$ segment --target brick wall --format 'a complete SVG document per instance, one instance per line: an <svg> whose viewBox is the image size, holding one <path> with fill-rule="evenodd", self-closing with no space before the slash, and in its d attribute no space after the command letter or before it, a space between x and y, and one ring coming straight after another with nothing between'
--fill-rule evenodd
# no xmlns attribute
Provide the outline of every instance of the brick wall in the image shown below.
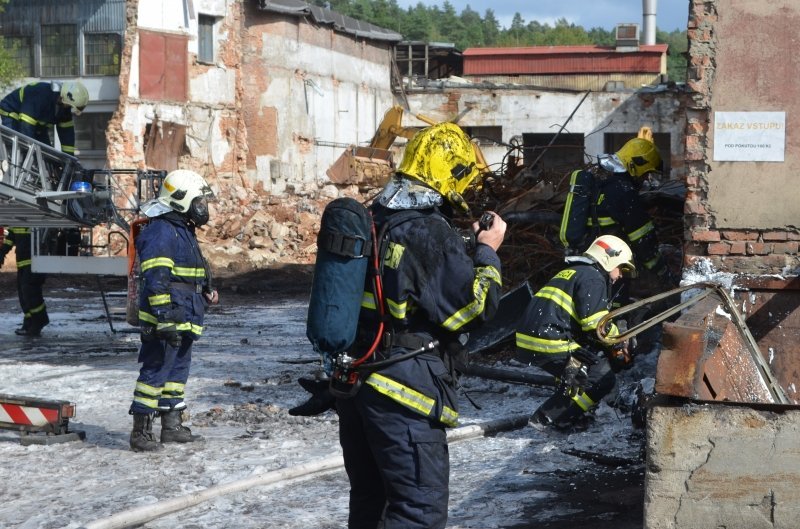
<svg viewBox="0 0 800 529"><path fill-rule="evenodd" d="M708 202L708 183L709 167L706 160L711 156L708 144L709 123L713 117L709 99L713 89L716 64L715 57L718 44L718 36L715 32L715 23L718 19L718 6L724 0L692 0L690 4L690 14L688 26L689 62L687 81L691 94L687 109L686 150L686 175L687 193L684 211L685 235L685 265L691 265L697 258L708 258L718 270L738 274L777 274L796 273L800 266L798 251L800 244L800 230L791 226L784 230L745 229L741 230L717 229L712 209Z"/></svg>

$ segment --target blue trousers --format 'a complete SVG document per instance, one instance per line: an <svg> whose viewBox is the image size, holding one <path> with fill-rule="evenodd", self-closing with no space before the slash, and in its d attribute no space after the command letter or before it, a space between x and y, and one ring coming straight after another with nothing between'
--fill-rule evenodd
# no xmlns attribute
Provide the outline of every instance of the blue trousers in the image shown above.
<svg viewBox="0 0 800 529"><path fill-rule="evenodd" d="M364 385L354 397L349 399L337 399L337 411L339 415L340 437L346 471L351 482L348 529L375 529L382 518L384 529L442 529L446 526L449 494L449 455L445 430L443 426L415 413Z"/></svg>
<svg viewBox="0 0 800 529"><path fill-rule="evenodd" d="M130 410L132 414L148 414L160 410L179 409L185 407L183 388L188 379L190 369L193 340L190 336L183 336L181 343L178 347L173 346L164 340L154 340L143 342L140 349L139 358L141 366L133 401ZM160 396L149 393L151 389L161 389ZM142 385L147 386L147 390L140 389ZM143 400L151 404L144 404Z"/></svg>

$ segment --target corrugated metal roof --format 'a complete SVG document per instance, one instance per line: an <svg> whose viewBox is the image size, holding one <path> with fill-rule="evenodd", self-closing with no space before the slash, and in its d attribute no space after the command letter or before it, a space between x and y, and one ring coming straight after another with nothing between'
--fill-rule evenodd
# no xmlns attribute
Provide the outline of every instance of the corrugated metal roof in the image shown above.
<svg viewBox="0 0 800 529"><path fill-rule="evenodd" d="M589 46L563 46L516 48L469 48L463 52L463 61L464 75L572 74L625 72L660 73L662 69L662 60L667 50L667 44L640 46L638 51L617 52L613 47Z"/></svg>
<svg viewBox="0 0 800 529"><path fill-rule="evenodd" d="M464 56L507 55L539 55L562 54L597 54L620 53L666 53L668 49L668 44L657 44L653 45L640 45L638 52L616 52L615 47L608 46L588 45L564 46L541 46L519 47L492 47L468 48L463 52Z"/></svg>
<svg viewBox="0 0 800 529"><path fill-rule="evenodd" d="M349 17L325 8L314 6L300 0L257 0L261 10L301 17L309 17L318 24L329 25L333 26L334 30L361 38L392 42L399 42L403 36L391 30Z"/></svg>
<svg viewBox="0 0 800 529"><path fill-rule="evenodd" d="M82 31L87 32L122 32L125 28L125 0L77 0L57 2L50 0L12 0L0 15L1 34L11 36L31 36L40 24L79 24Z"/></svg>

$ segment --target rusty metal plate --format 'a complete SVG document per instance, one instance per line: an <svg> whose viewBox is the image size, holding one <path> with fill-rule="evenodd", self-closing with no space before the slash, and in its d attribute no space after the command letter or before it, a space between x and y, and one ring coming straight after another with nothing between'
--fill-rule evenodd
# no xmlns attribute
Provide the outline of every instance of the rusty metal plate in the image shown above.
<svg viewBox="0 0 800 529"><path fill-rule="evenodd" d="M723 401L749 403L774 403L773 398L744 338L724 313L717 313L722 300L715 295L699 302L681 315L675 323L664 323L663 346L658 363L656 379L656 390L659 394L683 397L705 401Z"/></svg>

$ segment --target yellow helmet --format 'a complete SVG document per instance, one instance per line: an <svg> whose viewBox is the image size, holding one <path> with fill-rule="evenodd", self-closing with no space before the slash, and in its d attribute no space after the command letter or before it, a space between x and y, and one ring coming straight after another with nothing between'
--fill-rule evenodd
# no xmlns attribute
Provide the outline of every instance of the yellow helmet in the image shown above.
<svg viewBox="0 0 800 529"><path fill-rule="evenodd" d="M594 240L587 250L584 252L584 256L590 257L600 265L605 271L610 272L618 267L625 273L631 275L635 275L635 267L632 252L628 245L621 239L612 235L603 235Z"/></svg>
<svg viewBox="0 0 800 529"><path fill-rule="evenodd" d="M434 125L423 129L413 136L405 148L404 155L398 171L436 190L454 207L464 212L468 212L469 208L462 195L473 183L480 173L477 167L475 150L467 134L457 125L448 122Z"/></svg>
<svg viewBox="0 0 800 529"><path fill-rule="evenodd" d="M634 138L625 143L621 149L615 153L629 174L634 177L642 177L649 172L660 170L662 160L659 151L653 142L644 138Z"/></svg>

